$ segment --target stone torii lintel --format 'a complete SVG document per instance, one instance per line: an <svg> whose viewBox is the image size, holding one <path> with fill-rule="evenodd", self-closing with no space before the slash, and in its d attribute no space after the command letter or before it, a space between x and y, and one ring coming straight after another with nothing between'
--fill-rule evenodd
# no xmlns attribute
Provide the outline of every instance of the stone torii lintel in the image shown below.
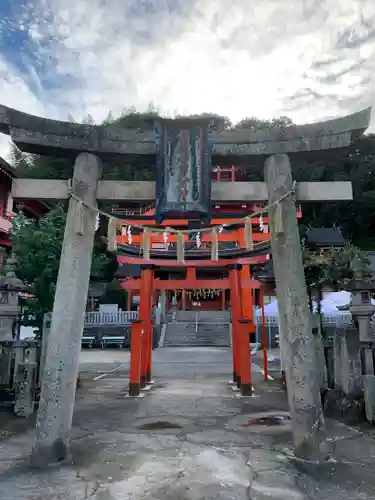
<svg viewBox="0 0 375 500"><path fill-rule="evenodd" d="M101 201L150 202L155 201L155 183L151 181L98 181L97 199ZM67 180L49 179L25 179L19 178L13 180L12 191L12 197L16 199L63 200L69 198L69 184ZM267 184L263 182L235 182L233 183L212 183L212 201L217 202L241 202L245 203L254 202L263 202L268 200ZM349 201L353 200L353 194L351 182L302 182L297 185L296 200L301 202L326 201Z"/></svg>
<svg viewBox="0 0 375 500"><path fill-rule="evenodd" d="M28 114L0 105L0 132L10 135L13 142L22 150L26 152L45 155L75 156L83 151L100 155L101 157L134 154L156 155L156 136L154 132L144 132L123 128L119 125L87 125L48 119ZM213 144L212 154L219 156L225 155L234 156L266 155L312 152L345 147L362 135L369 126L371 114L371 108L366 109L340 118L307 125L295 125L283 128L272 128L258 131L246 130L234 130L223 132L211 132L210 136Z"/></svg>

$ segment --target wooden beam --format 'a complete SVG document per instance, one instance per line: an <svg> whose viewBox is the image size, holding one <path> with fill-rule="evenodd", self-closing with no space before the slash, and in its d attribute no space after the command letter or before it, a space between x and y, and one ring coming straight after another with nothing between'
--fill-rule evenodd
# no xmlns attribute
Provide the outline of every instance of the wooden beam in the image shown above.
<svg viewBox="0 0 375 500"><path fill-rule="evenodd" d="M155 200L155 183L150 181L98 181L98 200L132 202L151 202ZM64 180L48 179L14 179L12 189L12 195L14 199L38 199L42 200L67 199L69 195L68 182ZM235 182L222 183L212 182L212 202L263 202L268 200L268 194L265 182ZM300 182L297 187L296 199L303 202L314 201L351 201L353 197L351 182Z"/></svg>

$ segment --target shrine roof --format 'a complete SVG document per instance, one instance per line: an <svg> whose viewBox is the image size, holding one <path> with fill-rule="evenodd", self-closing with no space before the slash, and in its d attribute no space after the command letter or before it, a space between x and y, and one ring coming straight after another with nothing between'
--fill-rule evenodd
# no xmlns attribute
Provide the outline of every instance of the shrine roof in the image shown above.
<svg viewBox="0 0 375 500"><path fill-rule="evenodd" d="M119 265L115 273L115 278L137 278L141 277L141 267L140 265L132 264L119 264Z"/></svg>
<svg viewBox="0 0 375 500"><path fill-rule="evenodd" d="M267 283L268 282L272 282L275 280L273 264L273 261L270 259L263 265L261 269L254 274L254 278L259 281Z"/></svg>
<svg viewBox="0 0 375 500"><path fill-rule="evenodd" d="M346 241L342 233L340 228L336 227L330 228L323 227L321 228L308 228L305 233L306 242L308 246L319 247L327 247L331 246L338 247L345 246Z"/></svg>

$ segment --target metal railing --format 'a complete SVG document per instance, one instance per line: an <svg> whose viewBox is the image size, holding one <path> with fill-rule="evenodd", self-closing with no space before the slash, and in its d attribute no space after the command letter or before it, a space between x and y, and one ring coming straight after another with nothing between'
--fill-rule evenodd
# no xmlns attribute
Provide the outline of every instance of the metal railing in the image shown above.
<svg viewBox="0 0 375 500"><path fill-rule="evenodd" d="M135 216L133 215L143 215L155 208L155 203L153 203L145 207L135 208L127 209L129 208L113 208L112 210L112 214L115 215L120 215L124 216L129 215Z"/></svg>
<svg viewBox="0 0 375 500"><path fill-rule="evenodd" d="M129 325L134 320L138 319L138 311L120 311L111 313L107 312L90 312L86 313L85 318L85 326L90 326L113 325Z"/></svg>
<svg viewBox="0 0 375 500"><path fill-rule="evenodd" d="M322 324L326 326L340 326L349 325L352 323L352 319L351 315L345 314L347 315L329 316L322 316ZM265 316L264 321L266 326L274 327L278 327L279 323L278 316ZM255 315L254 320L256 325L262 325L262 319L261 315Z"/></svg>

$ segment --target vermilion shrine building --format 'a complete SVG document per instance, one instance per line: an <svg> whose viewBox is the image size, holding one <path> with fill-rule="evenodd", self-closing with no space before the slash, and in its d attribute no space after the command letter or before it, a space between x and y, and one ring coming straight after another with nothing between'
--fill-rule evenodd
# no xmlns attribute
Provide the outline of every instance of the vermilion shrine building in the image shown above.
<svg viewBox="0 0 375 500"><path fill-rule="evenodd" d="M154 296L154 300L165 300L166 311L170 308L175 296L177 308L183 310L224 310L229 308L230 304L229 289L220 288L220 281L228 274L225 268L216 267L211 270L206 267L192 267L185 266L177 267L160 266L155 273L155 278L164 281L168 280L166 294L161 294L159 290ZM137 225L146 227L157 225L155 218L155 204L142 207L135 207L130 205L115 208L111 211L117 218L126 220L129 224L120 226L117 241L119 245L125 244L142 245L142 234L131 227L132 222ZM263 208L263 203L246 203L234 202L212 202L212 216L211 225L216 226L233 224L240 219L258 212ZM129 292L128 299L128 309L131 309L132 297L138 298L140 287L140 265L133 264L125 257L119 256L119 265L118 276L123 288ZM244 227L239 224L237 229L225 230L218 235L219 247L229 249L244 246ZM212 182L234 185L241 180L241 173L239 168L234 166L228 167L215 166L212 170ZM254 242L270 242L268 217L260 215L251 219L252 227L252 235ZM151 239L151 248L159 250L167 250L176 246L176 236L168 235L167 231L163 234L152 234ZM199 227L200 221L196 219L184 219L179 216L163 221L162 227L180 230ZM253 280L254 289L251 295L243 289L246 296L245 302L248 307L247 316L252 317L252 307L255 303L259 303L260 297L256 291L261 284ZM197 235L192 234L188 241L192 247L202 248L210 246L210 235L202 234L197 240ZM253 259L253 265L265 263L271 257L267 253ZM243 279L249 279L252 275L251 264L244 266L242 273ZM263 284L263 291L270 295L274 295L274 289ZM302 217L301 207L298 205L297 218ZM201 288L194 288L197 279L202 283Z"/></svg>
<svg viewBox="0 0 375 500"><path fill-rule="evenodd" d="M13 180L18 177L15 168L11 167L4 159L0 157L0 248L10 250L12 245L11 242L10 234L12 223L12 219L14 215L15 205L13 198L11 194ZM17 200L16 204L21 206L26 217L38 218L48 211L48 205L42 201L33 199L22 198Z"/></svg>

